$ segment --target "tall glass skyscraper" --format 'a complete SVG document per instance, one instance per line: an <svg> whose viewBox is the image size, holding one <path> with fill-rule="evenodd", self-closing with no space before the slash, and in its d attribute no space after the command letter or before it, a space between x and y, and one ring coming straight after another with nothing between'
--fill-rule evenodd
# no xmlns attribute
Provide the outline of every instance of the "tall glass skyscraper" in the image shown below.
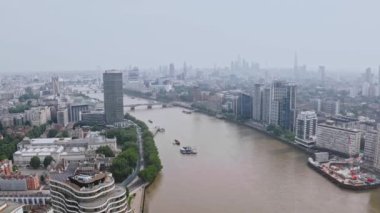
<svg viewBox="0 0 380 213"><path fill-rule="evenodd" d="M277 125L287 130L294 132L295 125L296 111L296 85L289 83L280 81L276 81L272 83L271 92L271 102L270 123Z"/></svg>
<svg viewBox="0 0 380 213"><path fill-rule="evenodd" d="M113 124L116 122L122 121L124 116L123 107L123 83L122 72L114 70L108 70L103 73L104 101L105 119L107 124Z"/></svg>

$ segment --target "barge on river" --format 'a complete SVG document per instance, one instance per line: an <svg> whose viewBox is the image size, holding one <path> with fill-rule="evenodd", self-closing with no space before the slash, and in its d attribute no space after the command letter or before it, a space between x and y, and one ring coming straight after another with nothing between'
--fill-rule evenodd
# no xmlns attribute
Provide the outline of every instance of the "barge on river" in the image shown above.
<svg viewBox="0 0 380 213"><path fill-rule="evenodd" d="M337 185L341 188L358 191L366 190L375 189L380 187L380 180L376 176L372 174L366 173L360 171L360 167L351 167L351 168L344 163L339 162L335 162L319 163L313 160L313 158L309 157L308 162L309 167L311 168L326 178L333 183Z"/></svg>

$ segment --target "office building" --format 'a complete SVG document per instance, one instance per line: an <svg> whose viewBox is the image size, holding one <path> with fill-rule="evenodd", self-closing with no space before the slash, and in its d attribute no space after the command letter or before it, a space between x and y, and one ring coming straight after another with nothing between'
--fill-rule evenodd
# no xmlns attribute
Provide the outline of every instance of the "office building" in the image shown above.
<svg viewBox="0 0 380 213"><path fill-rule="evenodd" d="M374 159L373 166L376 170L380 171L380 142L378 141L376 145L371 146L371 148L373 147L375 148Z"/></svg>
<svg viewBox="0 0 380 213"><path fill-rule="evenodd" d="M339 127L323 124L319 124L317 128L317 139L316 146L322 148L323 148L341 153L352 156L359 154L360 146L361 132L357 130L341 128Z"/></svg>
<svg viewBox="0 0 380 213"><path fill-rule="evenodd" d="M328 114L333 115L339 115L340 111L340 103L339 101L329 100L325 100L327 101L323 101L322 104L321 111Z"/></svg>
<svg viewBox="0 0 380 213"><path fill-rule="evenodd" d="M123 88L122 73L114 70L109 70L111 71L105 71L105 73L103 73L104 99L105 119L107 124L112 124L116 122L122 121L124 116L123 107Z"/></svg>
<svg viewBox="0 0 380 213"><path fill-rule="evenodd" d="M312 146L315 144L317 129L317 116L315 112L313 111L304 111L299 114L298 115L296 121L296 132L295 130L296 136L296 142L308 147Z"/></svg>
<svg viewBox="0 0 380 213"><path fill-rule="evenodd" d="M251 119L252 117L252 97L249 95L244 93L240 93L237 100L237 109L236 114L239 119Z"/></svg>
<svg viewBox="0 0 380 213"><path fill-rule="evenodd" d="M135 82L139 81L140 74L139 73L139 69L136 67L132 68L134 69L128 70L127 78L128 82Z"/></svg>
<svg viewBox="0 0 380 213"><path fill-rule="evenodd" d="M271 88L269 87L265 87L263 92L263 96L262 101L263 99L262 106L262 122L266 124L268 124L270 122L270 118L271 100Z"/></svg>
<svg viewBox="0 0 380 213"><path fill-rule="evenodd" d="M87 104L71 104L69 108L69 121L72 122L76 122L80 121L80 113L89 110L89 105Z"/></svg>
<svg viewBox="0 0 380 213"><path fill-rule="evenodd" d="M105 118L104 111L83 111L85 112L80 112L80 120L85 123L87 124L100 125L104 125L105 123Z"/></svg>
<svg viewBox="0 0 380 213"><path fill-rule="evenodd" d="M260 84L255 84L254 88L254 92L252 100L253 109L252 112L252 118L253 120L261 122L263 119L263 101L264 85Z"/></svg>
<svg viewBox="0 0 380 213"><path fill-rule="evenodd" d="M342 128L351 129L358 129L360 123L358 119L353 117L338 115L334 116L329 116L328 119L333 122L335 126Z"/></svg>
<svg viewBox="0 0 380 213"><path fill-rule="evenodd" d="M296 116L296 88L297 88L295 84L288 83L280 81L273 82L271 87L270 118L270 123L280 127L286 130L294 132L294 128Z"/></svg>
<svg viewBox="0 0 380 213"><path fill-rule="evenodd" d="M320 81L323 86L325 83L325 66L319 66L318 72L319 72L320 77Z"/></svg>
<svg viewBox="0 0 380 213"><path fill-rule="evenodd" d="M175 75L175 67L173 63L172 62L169 66L169 75L170 77L174 77Z"/></svg>
<svg viewBox="0 0 380 213"><path fill-rule="evenodd" d="M42 107L34 107L28 110L25 110L25 121L29 121L32 126L38 126L47 123L47 121L51 120L51 115L50 108L46 106Z"/></svg>
<svg viewBox="0 0 380 213"><path fill-rule="evenodd" d="M55 212L100 212L117 213L126 212L127 208L127 202L126 191L123 186L116 185L111 173L104 173L99 171L94 164L88 163L84 164L70 163L68 166L67 170L58 172L51 173L50 185L51 199L52 206Z"/></svg>
<svg viewBox="0 0 380 213"><path fill-rule="evenodd" d="M369 165L374 165L375 161L376 152L377 148L379 145L380 134L376 131L372 130L373 131L366 131L364 134L364 138L365 142L363 160Z"/></svg>
<svg viewBox="0 0 380 213"><path fill-rule="evenodd" d="M63 126L66 126L67 125L69 121L68 112L67 108L62 108L57 111L57 123Z"/></svg>
<svg viewBox="0 0 380 213"><path fill-rule="evenodd" d="M372 73L371 68L367 68L364 74L364 80L369 83L373 83L372 82L374 75Z"/></svg>
<svg viewBox="0 0 380 213"><path fill-rule="evenodd" d="M318 113L319 112L321 111L321 99L317 99L319 98L311 100L312 104L313 110Z"/></svg>
<svg viewBox="0 0 380 213"><path fill-rule="evenodd" d="M33 190L30 190L26 191L0 191L0 200L5 201L15 202L26 205L42 207L40 206L44 205L48 205L50 202L51 198L48 190L37 190L39 191Z"/></svg>
<svg viewBox="0 0 380 213"><path fill-rule="evenodd" d="M39 190L40 186L40 180L38 175L23 175L15 174L13 175L6 175L0 176L0 191L18 191L35 190Z"/></svg>
<svg viewBox="0 0 380 213"><path fill-rule="evenodd" d="M59 96L61 92L61 88L59 80L59 77L55 77L57 76L53 77L52 78L52 87L53 93L55 96Z"/></svg>

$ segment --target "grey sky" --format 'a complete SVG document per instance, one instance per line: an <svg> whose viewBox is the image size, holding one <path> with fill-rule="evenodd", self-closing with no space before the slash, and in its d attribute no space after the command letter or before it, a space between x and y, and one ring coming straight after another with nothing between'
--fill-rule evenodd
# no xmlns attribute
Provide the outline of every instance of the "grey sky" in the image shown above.
<svg viewBox="0 0 380 213"><path fill-rule="evenodd" d="M201 0L34 0L0 0L0 72L20 71L77 70L103 68L123 68L130 64L147 67L174 62L179 66L185 61L196 66L228 65L231 60L239 55L250 60L258 61L263 67L289 67L293 65L294 51L298 52L300 63L305 64L312 68L322 63L332 69L352 69L363 70L368 66L376 67L380 62L380 1L375 0Z"/></svg>

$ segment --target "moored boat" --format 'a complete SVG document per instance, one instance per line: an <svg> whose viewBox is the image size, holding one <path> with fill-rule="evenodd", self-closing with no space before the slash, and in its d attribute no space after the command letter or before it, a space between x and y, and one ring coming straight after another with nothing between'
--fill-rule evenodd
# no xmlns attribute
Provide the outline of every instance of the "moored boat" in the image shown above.
<svg viewBox="0 0 380 213"><path fill-rule="evenodd" d="M180 141L176 139L175 139L173 144L176 145L180 145Z"/></svg>
<svg viewBox="0 0 380 213"><path fill-rule="evenodd" d="M197 154L197 152L195 148L189 146L185 146L180 149L181 154Z"/></svg>

